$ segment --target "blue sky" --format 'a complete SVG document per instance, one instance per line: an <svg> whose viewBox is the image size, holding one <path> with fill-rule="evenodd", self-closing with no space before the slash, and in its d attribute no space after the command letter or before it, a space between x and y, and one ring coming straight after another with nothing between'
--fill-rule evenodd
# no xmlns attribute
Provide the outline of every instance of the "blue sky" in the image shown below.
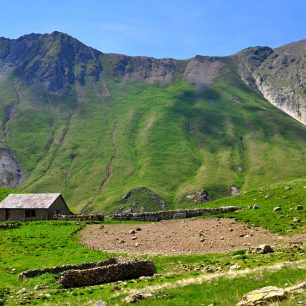
<svg viewBox="0 0 306 306"><path fill-rule="evenodd" d="M286 43L306 38L306 0L262 0L258 1L240 0L112 0L11 0L1 0L0 21L0 36L15 38L27 33L49 33L55 30L67 33L87 44L103 52L123 53L129 55L140 55L153 56L158 58L169 57L184 59L192 57L197 54L208 55L228 55L248 46L265 45L277 47Z"/></svg>

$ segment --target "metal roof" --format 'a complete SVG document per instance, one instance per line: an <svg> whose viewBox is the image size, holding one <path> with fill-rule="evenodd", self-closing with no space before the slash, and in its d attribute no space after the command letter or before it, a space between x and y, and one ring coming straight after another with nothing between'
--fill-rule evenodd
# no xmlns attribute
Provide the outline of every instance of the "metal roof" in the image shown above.
<svg viewBox="0 0 306 306"><path fill-rule="evenodd" d="M0 210L1 208L10 209L48 209L61 194L59 193L42 193L40 194L9 194L0 204Z"/></svg>

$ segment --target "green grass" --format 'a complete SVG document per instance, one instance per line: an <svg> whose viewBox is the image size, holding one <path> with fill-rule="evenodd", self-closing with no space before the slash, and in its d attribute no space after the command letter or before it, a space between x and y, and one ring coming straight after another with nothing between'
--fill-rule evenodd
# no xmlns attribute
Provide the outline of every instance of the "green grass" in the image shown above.
<svg viewBox="0 0 306 306"><path fill-rule="evenodd" d="M199 285L193 285L185 287L162 291L158 293L157 297L137 303L137 305L216 305L229 306L236 305L242 298L243 294L262 287L269 286L276 286L285 287L296 283L305 279L305 269L285 268L279 271L275 272L254 273L245 277L239 277L231 279L223 277L213 281ZM296 305L296 301L304 301L305 296L290 302L285 305Z"/></svg>
<svg viewBox="0 0 306 306"><path fill-rule="evenodd" d="M290 234L306 232L306 190L304 187L306 184L306 179L303 179L275 185L251 191L235 196L225 198L193 207L203 207L238 206L244 209L233 213L221 215L220 217L230 217L251 224L264 227L275 233ZM301 205L305 208L302 210L296 210L297 205ZM272 211L276 207L280 207L281 211ZM255 205L261 207L258 209L251 209ZM294 222L294 218L300 219L300 222Z"/></svg>
<svg viewBox="0 0 306 306"><path fill-rule="evenodd" d="M210 88L200 91L182 81L179 73L174 82L168 85L143 83L134 81L122 82L109 75L106 83L88 78L84 86L75 86L70 95L63 97L46 94L34 87L17 86L13 76L0 84L0 118L3 128L0 134L0 143L3 148L8 148L17 158L26 177L22 187L26 192L62 192L71 208L76 212L85 207L92 211L108 213L120 207L118 201L128 190L139 187L147 187L160 196L173 208L186 206L185 195L203 189L216 197L228 196L231 185L238 186L242 191L306 176L306 152L305 127L275 108L245 85L232 71L217 78ZM14 109L14 115L9 119L7 115L7 109ZM110 73L106 57L105 60L106 73ZM2 131L7 125L7 134Z"/></svg>
<svg viewBox="0 0 306 306"><path fill-rule="evenodd" d="M113 296L115 292L112 291L113 284L73 289L62 289L56 280L58 275L47 274L25 281L18 281L18 274L25 270L37 268L50 267L56 265L71 264L92 261L99 261L115 255L127 255L121 254L112 254L85 248L78 243L78 231L85 225L84 223L51 221L21 223L20 227L12 229L0 229L0 295L0 299L5 299L7 305L19 305L26 301L32 304L43 304L49 301L52 305L68 302L74 305L81 304L102 299L112 303L120 303L121 299ZM237 251L229 253L194 255L166 256L139 256L143 258L153 259L157 273L163 274L148 280L127 281L126 284L122 284L123 288L144 288L149 284L159 284L171 282L199 275L207 267L214 269L218 267L223 271L227 271L231 265L238 263L242 268L263 266L282 261L292 261L305 258L304 250L292 248L276 250L273 254L262 255L258 254L250 254L245 251ZM17 294L23 287L27 290L27 294ZM33 290L36 284L44 288L37 291ZM46 293L51 294L51 298L37 295ZM288 281L297 279L288 274Z"/></svg>

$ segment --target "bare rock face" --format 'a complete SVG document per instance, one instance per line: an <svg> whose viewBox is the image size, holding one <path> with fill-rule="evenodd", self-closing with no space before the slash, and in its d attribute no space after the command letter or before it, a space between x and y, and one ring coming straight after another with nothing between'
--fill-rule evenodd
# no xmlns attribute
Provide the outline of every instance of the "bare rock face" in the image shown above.
<svg viewBox="0 0 306 306"><path fill-rule="evenodd" d="M16 160L9 151L2 149L0 151L0 186L7 187L14 187L18 186L18 185L22 179L22 173Z"/></svg>
<svg viewBox="0 0 306 306"><path fill-rule="evenodd" d="M112 54L108 55L111 59L112 63L112 74L120 76L126 81L131 80L135 80L145 82L152 84L152 83L159 82L164 84L168 84L172 81L173 75L176 71L176 60L172 59L160 59L160 60L149 57L141 57L143 56L132 57L123 55Z"/></svg>
<svg viewBox="0 0 306 306"><path fill-rule="evenodd" d="M245 49L233 56L234 60L238 62L239 72L243 80L249 85L261 93L269 102L300 122L306 125L306 76L305 72L306 66L306 40L286 45L276 49L272 49L268 47L258 47Z"/></svg>
<svg viewBox="0 0 306 306"><path fill-rule="evenodd" d="M184 74L184 80L194 85L199 88L208 87L216 77L227 70L227 69L224 63L220 61L220 59L216 57L200 56L199 55L194 58L188 62Z"/></svg>

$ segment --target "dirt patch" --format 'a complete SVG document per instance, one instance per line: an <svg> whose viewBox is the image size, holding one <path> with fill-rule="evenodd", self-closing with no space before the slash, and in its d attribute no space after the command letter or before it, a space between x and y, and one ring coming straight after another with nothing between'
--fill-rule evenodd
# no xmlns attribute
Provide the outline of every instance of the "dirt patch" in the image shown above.
<svg viewBox="0 0 306 306"><path fill-rule="evenodd" d="M256 247L260 244L266 243L276 246L282 246L289 245L290 242L300 243L306 242L306 234L302 234L291 237L283 237L269 233L265 229L258 227L253 227L240 223L236 222L231 219L221 219L213 218L211 219L191 219L162 221L158 223L150 223L137 225L131 224L120 224L106 225L102 226L97 224L90 225L83 229L80 233L82 243L86 246L97 249L115 252L126 252L140 254L165 254L169 255L198 253L217 252L227 251L252 247Z"/></svg>

